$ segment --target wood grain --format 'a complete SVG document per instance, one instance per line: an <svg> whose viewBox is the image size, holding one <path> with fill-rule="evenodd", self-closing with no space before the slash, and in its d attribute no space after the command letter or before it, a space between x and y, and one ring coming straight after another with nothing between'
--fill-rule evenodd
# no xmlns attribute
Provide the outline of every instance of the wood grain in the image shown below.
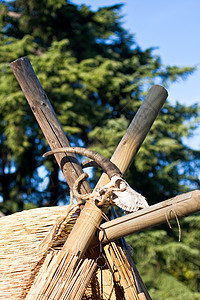
<svg viewBox="0 0 200 300"><path fill-rule="evenodd" d="M147 96L134 118L127 130L119 145L113 155L112 160L118 167L122 173L126 172L126 171L148 132L151 126L162 106L167 96L167 92L163 87L156 85L151 88ZM77 255L81 257L89 245L94 236L96 231L95 226L91 223L89 223L86 217L85 211L90 213L90 220L92 220L93 216L96 223L96 228L99 226L103 217L103 212L96 207L91 201L87 201L77 221L70 234L64 247L65 251L71 251ZM99 181L97 185L98 187L104 185L109 181L108 177L103 174Z"/></svg>
<svg viewBox="0 0 200 300"><path fill-rule="evenodd" d="M36 75L27 57L23 57L13 61L10 65L15 76L29 104L36 119L52 150L56 148L65 147L70 147L70 144L63 130L51 104ZM54 155L61 169L70 188L72 188L75 181L83 172L81 167L77 159L75 154L60 153ZM91 192L90 184L85 180L81 186L81 191L83 194Z"/></svg>
<svg viewBox="0 0 200 300"><path fill-rule="evenodd" d="M129 126L125 134L116 149L113 155L110 160L118 167L123 174L125 174L133 160L143 142L151 127L156 118L166 99L168 95L166 89L158 85L153 85L150 89L146 97ZM97 188L98 187L102 186L109 182L109 177L104 173L97 184Z"/></svg>
<svg viewBox="0 0 200 300"><path fill-rule="evenodd" d="M69 143L63 131L51 105L34 72L28 59L26 57L17 60L11 63L11 67L23 91L34 114L52 150L53 149L63 147L70 147ZM123 173L127 170L133 158L137 152L164 102L167 96L165 89L159 86L154 86L149 92L146 99L139 110L121 142L117 148L112 158L112 161L117 164ZM102 219L102 211L92 202L88 201L85 206L62 250L69 251L74 254L79 258L84 254L95 234L96 230ZM61 168L70 187L71 187L82 172L82 170L75 156L70 153L70 157L62 153L55 156L58 163ZM90 192L91 190L88 183L85 183L81 189L81 193ZM102 177L98 184L104 185L108 179Z"/></svg>
<svg viewBox="0 0 200 300"><path fill-rule="evenodd" d="M177 215L177 217L183 217L196 212L200 211L200 190L196 190L191 192L183 194L151 206L149 207L127 215L113 220L105 223L101 224L102 231L99 231L98 237L100 241L104 243L113 241L130 234L132 234L146 229L166 222L175 219ZM94 240L93 243L94 246Z"/></svg>

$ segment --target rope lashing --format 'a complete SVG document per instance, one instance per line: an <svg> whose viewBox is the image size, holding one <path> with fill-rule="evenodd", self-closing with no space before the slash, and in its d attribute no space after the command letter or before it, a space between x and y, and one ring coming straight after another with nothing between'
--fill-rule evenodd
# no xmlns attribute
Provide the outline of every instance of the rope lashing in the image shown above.
<svg viewBox="0 0 200 300"><path fill-rule="evenodd" d="M81 174L74 184L73 189L74 196L79 200L78 204L82 203L89 199L91 199L98 202L98 206L102 206L107 203L116 205L126 211L131 212L136 211L140 208L148 207L148 204L146 200L143 196L132 189L124 179L122 174L116 165L111 162L111 161L100 154L94 151L85 148L77 147L67 147L63 148L58 148L45 153L42 157L46 157L53 154L62 153L74 153L82 155L87 157L93 160L96 165L100 166L110 179L110 182L104 186L95 190L90 194L81 195L78 191L79 187L81 181L87 179L85 173ZM84 165L88 166L87 161ZM91 163L89 161L89 166Z"/></svg>

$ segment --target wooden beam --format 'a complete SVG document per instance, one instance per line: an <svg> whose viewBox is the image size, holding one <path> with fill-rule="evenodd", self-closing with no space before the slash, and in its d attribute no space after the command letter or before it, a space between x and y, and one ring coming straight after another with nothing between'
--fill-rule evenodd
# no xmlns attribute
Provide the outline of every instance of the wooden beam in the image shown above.
<svg viewBox="0 0 200 300"><path fill-rule="evenodd" d="M191 192L186 193L167 200L138 211L118 218L108 222L102 224L101 227L102 230L98 232L98 239L104 243L114 241L118 239L127 235L135 233L166 222L174 219L177 217L184 217L190 214L200 211L200 190L196 190ZM91 244L94 245L95 241ZM97 238L96 241L97 244Z"/></svg>
<svg viewBox="0 0 200 300"><path fill-rule="evenodd" d="M34 114L51 148L52 149L69 146L69 144L48 99L39 82L28 59L26 57L17 60L11 63L11 67L23 91ZM116 162L124 174L143 141L158 113L167 97L167 93L165 89L159 86L155 86L150 89L146 99L137 113L135 117L135 122L131 123L128 129L124 141L123 139L118 147L123 147L114 153ZM96 230L102 219L102 212L94 203L89 201L85 206L62 250L71 252L79 258L83 256L95 234ZM56 157L58 163L61 168L70 187L72 187L73 183L82 172L82 170L76 159L76 157L70 154L71 160L69 157L66 159L67 154L57 154ZM82 193L89 192L91 191L88 183L84 183L85 187L80 189ZM98 184L103 185L108 179L103 180L102 177ZM141 121L141 125L136 123ZM60 140L60 134L62 137Z"/></svg>
<svg viewBox="0 0 200 300"><path fill-rule="evenodd" d="M123 174L125 174L133 160L144 140L150 129L165 101L168 95L167 91L163 87L158 85L153 85L150 89L145 99L142 103L135 116L129 126L125 134L116 149L113 155L110 160L118 167ZM97 184L97 188L98 187L102 186L109 182L109 177L104 173Z"/></svg>
<svg viewBox="0 0 200 300"><path fill-rule="evenodd" d="M70 144L63 130L51 104L36 75L27 57L22 57L12 62L10 65L15 76L21 88L40 127L48 142L51 149L63 147L69 147ZM60 153L54 155L61 169L70 188L72 188L75 181L83 172L81 167L77 159L75 154ZM90 184L85 180L81 186L81 192L85 194L91 192Z"/></svg>
<svg viewBox="0 0 200 300"><path fill-rule="evenodd" d="M150 89L146 98L137 112L133 120L129 126L125 134L116 150L113 155L111 160L115 163L122 173L126 172L132 160L136 154L139 148L147 134L151 126L165 101L167 97L167 93L165 89L161 86L155 85ZM92 201L87 201L68 238L64 246L63 245L63 250L67 251L71 251L80 257L83 255L90 244L95 235L96 230L100 224L103 217L103 213ZM97 185L98 187L106 184L109 180L107 176L103 174L99 181Z"/></svg>

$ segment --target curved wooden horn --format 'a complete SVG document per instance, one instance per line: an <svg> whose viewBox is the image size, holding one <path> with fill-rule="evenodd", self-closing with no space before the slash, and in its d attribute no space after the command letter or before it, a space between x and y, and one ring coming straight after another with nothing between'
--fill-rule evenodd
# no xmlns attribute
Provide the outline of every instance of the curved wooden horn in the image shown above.
<svg viewBox="0 0 200 300"><path fill-rule="evenodd" d="M65 153L63 152L70 153L74 153L82 155L92 159L98 164L109 177L110 179L114 176L117 175L122 177L122 174L116 165L112 163L109 159L106 158L102 155L97 152L85 148L79 147L66 147L62 148L58 148L45 153L43 156L44 157L54 154L59 153Z"/></svg>

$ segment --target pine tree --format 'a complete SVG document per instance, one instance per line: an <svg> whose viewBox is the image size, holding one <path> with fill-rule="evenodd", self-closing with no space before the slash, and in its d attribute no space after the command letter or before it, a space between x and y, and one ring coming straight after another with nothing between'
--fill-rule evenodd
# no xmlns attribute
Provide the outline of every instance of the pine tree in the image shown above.
<svg viewBox="0 0 200 300"><path fill-rule="evenodd" d="M6 214L36 206L54 205L67 202L69 192L67 184L61 177L56 163L52 158L44 161L41 156L47 150L48 146L16 81L9 66L10 62L22 56L28 56L41 83L49 98L64 129L72 145L83 145L98 151L107 157L110 157L140 105L151 85L157 83L167 86L178 79L187 77L195 68L189 67L163 66L160 57L154 55L154 49L150 48L143 51L136 42L131 34L123 28L119 5L99 9L96 13L84 5L78 6L70 1L16 0L14 1L1 1L0 6L0 161L1 168L0 177L0 193L2 200L0 208ZM199 187L199 152L184 144L184 137L192 136L199 116L199 107L195 105L186 107L177 102L174 106L167 102L159 115L135 159L127 176L127 181L136 189L147 197L149 203L158 202L182 192ZM131 236L126 240L133 246L134 259L153 299L199 299L199 216L186 218L181 224L182 232L182 242L177 243L178 231L173 223L173 232L164 226L158 229ZM91 180L92 185L99 175L98 170Z"/></svg>
<svg viewBox="0 0 200 300"><path fill-rule="evenodd" d="M133 257L136 264L143 279L144 280L153 299L158 299L163 300L167 299L171 300L178 299L200 299L200 251L199 246L200 234L199 227L200 215L191 216L179 221L180 223L181 232L179 232L176 221L171 222L172 231L164 225L159 229L152 229L126 238L127 242L133 247ZM181 239L178 243L178 237L181 233Z"/></svg>
<svg viewBox="0 0 200 300"><path fill-rule="evenodd" d="M0 84L1 144L0 151L2 170L0 177L2 186L1 195L3 200L2 209L6 214L24 208L30 203L37 205L54 205L61 200L65 202L68 191L66 183L60 179L57 165L52 159L43 161L40 155L48 149L46 142L9 67L9 62L22 56L28 56L42 85L54 107L60 121L70 140L73 145L83 145L93 148L109 158L139 107L149 87L156 82L167 86L178 78L186 77L195 69L191 67L179 68L175 66L163 66L160 58L154 55L152 48L141 50L130 33L124 29L121 23L120 5L100 9L94 13L86 5L79 6L67 1L32 1L16 0L1 3L1 22L0 59L1 73ZM129 183L140 192L144 194L150 202L157 202L181 192L187 191L191 186L195 188L199 186L198 174L193 165L199 165L199 152L184 145L183 138L191 135L197 123L199 108L195 105L186 107L178 103L173 106L167 101L135 160L127 176ZM40 175L41 165L45 165L47 177L47 188Z"/></svg>

